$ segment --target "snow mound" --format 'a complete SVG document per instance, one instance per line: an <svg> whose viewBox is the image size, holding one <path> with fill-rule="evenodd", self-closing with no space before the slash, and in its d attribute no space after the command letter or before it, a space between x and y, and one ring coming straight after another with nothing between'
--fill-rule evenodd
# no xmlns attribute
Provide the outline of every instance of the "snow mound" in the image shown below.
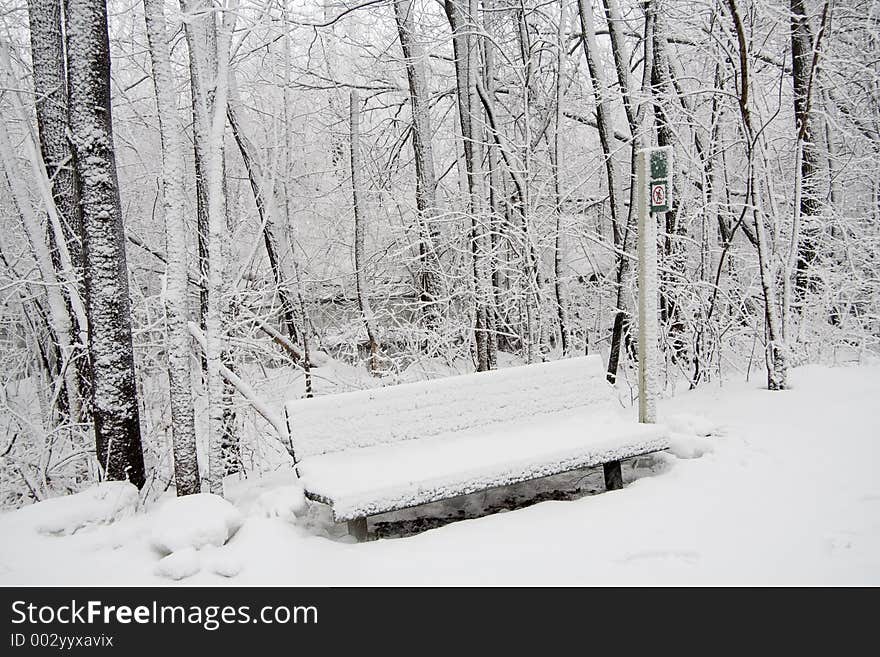
<svg viewBox="0 0 880 657"><path fill-rule="evenodd" d="M704 437L719 434L719 426L714 422L703 416L695 414L672 414L662 418L663 423L674 433L692 435Z"/></svg>
<svg viewBox="0 0 880 657"><path fill-rule="evenodd" d="M305 515L308 509L308 505L302 487L299 483L275 488L265 491L258 496L252 507L252 513L259 516L270 518L277 518L292 522L298 517Z"/></svg>
<svg viewBox="0 0 880 657"><path fill-rule="evenodd" d="M240 560L233 556L220 551L214 551L204 557L206 569L214 573L223 577L230 578L237 576L242 570L242 564Z"/></svg>
<svg viewBox="0 0 880 657"><path fill-rule="evenodd" d="M179 580L193 575L199 572L201 568L199 556L195 548L189 547L170 554L159 561L154 571L156 575L174 580Z"/></svg>
<svg viewBox="0 0 880 657"><path fill-rule="evenodd" d="M121 481L108 481L96 485L80 493L43 501L33 507L33 512L36 516L35 528L38 533L59 536L72 534L86 527L94 525L106 525L133 514L138 502L138 490L131 482Z"/></svg>
<svg viewBox="0 0 880 657"><path fill-rule="evenodd" d="M670 436L668 451L680 459L691 459L698 458L707 453L711 453L714 449L713 445L707 438L690 434L673 433Z"/></svg>
<svg viewBox="0 0 880 657"><path fill-rule="evenodd" d="M175 553L190 548L197 550L207 546L221 547L234 535L243 522L242 516L236 507L221 497L213 494L202 493L171 499L158 510L153 526L152 545L163 554Z"/></svg>

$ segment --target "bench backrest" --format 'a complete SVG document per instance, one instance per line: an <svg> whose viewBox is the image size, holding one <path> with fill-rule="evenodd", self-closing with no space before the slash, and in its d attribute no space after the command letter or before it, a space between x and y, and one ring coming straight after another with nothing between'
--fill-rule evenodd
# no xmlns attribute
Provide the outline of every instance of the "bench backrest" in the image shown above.
<svg viewBox="0 0 880 657"><path fill-rule="evenodd" d="M603 364L598 354L550 362L325 396L288 402L285 409L297 460L320 454L431 436L585 406L616 403L613 390L606 380Z"/></svg>

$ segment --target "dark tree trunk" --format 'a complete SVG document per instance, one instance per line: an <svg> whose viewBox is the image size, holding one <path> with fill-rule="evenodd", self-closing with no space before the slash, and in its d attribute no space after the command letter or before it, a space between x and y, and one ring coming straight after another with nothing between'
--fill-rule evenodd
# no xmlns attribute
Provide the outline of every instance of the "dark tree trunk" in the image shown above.
<svg viewBox="0 0 880 657"><path fill-rule="evenodd" d="M814 218L820 213L820 192L817 179L820 171L819 153L815 143L814 127L808 100L812 74L813 44L812 32L806 12L806 0L790 0L791 17L792 73L794 96L794 109L797 129L803 136L802 156L800 168L802 191L800 203L801 223L801 234L797 249L795 280L795 298L800 302L806 292L816 288L816 277L810 273L817 256L817 242L820 230Z"/></svg>
<svg viewBox="0 0 880 657"><path fill-rule="evenodd" d="M53 198L62 223L63 235L59 237L50 231L50 237L54 240L64 239L75 266L81 266L81 213L78 206L78 193L76 176L72 163L72 151L67 137L68 121L68 93L64 57L61 0L28 0L28 6L34 81L35 103L41 150L48 175L52 183Z"/></svg>
<svg viewBox="0 0 880 657"><path fill-rule="evenodd" d="M69 126L68 111L69 102L64 51L63 20L61 0L28 0L28 6L36 113L41 152L52 188L52 194L63 234L56 235L50 220L48 233L53 265L59 274L63 267L58 251L59 242L63 241L67 248L74 269L72 273L79 291L83 293L82 250L82 219L79 203L78 181L73 164L73 155L67 134ZM89 377L88 356L77 348L75 359L80 390L83 400L81 411L82 420L89 418ZM72 322L76 324L74 313L70 312Z"/></svg>
<svg viewBox="0 0 880 657"><path fill-rule="evenodd" d="M132 344L130 307L123 223L113 144L110 93L110 63L106 5L103 0L68 0L67 48L70 89L70 124L74 145L75 162L81 184L84 266L92 376L92 403L98 459L109 480L129 480L140 488L145 482Z"/></svg>
<svg viewBox="0 0 880 657"><path fill-rule="evenodd" d="M294 304L294 296L289 286L293 276L286 275L283 263L276 234L275 219L270 214L267 207L266 191L263 185L263 174L252 153L253 148L244 133L235 108L231 102L227 108L227 117L248 175L263 230L263 238L267 256L281 304L282 322L291 341L295 343L299 340L296 325L296 312Z"/></svg>
<svg viewBox="0 0 880 657"><path fill-rule="evenodd" d="M654 104L657 144L662 147L675 145L675 134L670 124L667 107L659 99L663 97L672 97L676 92L671 80L671 72L667 54L664 17L660 15L655 17L653 34L654 42L653 52L654 58L652 69L652 85L655 91ZM669 340L673 348L672 358L683 362L687 357L684 336L685 325L682 319L673 285L675 281L673 275L664 271L660 273L660 311L662 321L666 324ZM665 235L663 236L661 258L667 269L679 273L681 278L685 277L683 251L677 237L686 233L678 220L678 205L673 205L665 214ZM677 194L673 194L673 199L677 198Z"/></svg>

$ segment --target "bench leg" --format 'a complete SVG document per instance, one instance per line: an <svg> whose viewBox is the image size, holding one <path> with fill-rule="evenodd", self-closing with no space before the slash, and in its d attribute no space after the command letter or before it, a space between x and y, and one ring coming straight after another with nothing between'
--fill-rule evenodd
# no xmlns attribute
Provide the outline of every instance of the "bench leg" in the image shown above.
<svg viewBox="0 0 880 657"><path fill-rule="evenodd" d="M623 488L621 465L620 461L611 461L603 465L605 483L606 485L606 490L617 490Z"/></svg>
<svg viewBox="0 0 880 657"><path fill-rule="evenodd" d="M359 518L347 521L348 534L352 536L359 542L366 541L368 534L367 517L363 518Z"/></svg>

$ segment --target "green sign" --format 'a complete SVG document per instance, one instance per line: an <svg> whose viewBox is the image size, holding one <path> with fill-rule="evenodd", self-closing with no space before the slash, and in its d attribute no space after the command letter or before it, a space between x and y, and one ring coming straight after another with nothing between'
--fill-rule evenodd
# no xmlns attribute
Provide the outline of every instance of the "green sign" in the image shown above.
<svg viewBox="0 0 880 657"><path fill-rule="evenodd" d="M672 189L671 180L672 158L672 146L651 149L649 160L650 175L649 186L649 206L651 212L668 212L672 206Z"/></svg>

